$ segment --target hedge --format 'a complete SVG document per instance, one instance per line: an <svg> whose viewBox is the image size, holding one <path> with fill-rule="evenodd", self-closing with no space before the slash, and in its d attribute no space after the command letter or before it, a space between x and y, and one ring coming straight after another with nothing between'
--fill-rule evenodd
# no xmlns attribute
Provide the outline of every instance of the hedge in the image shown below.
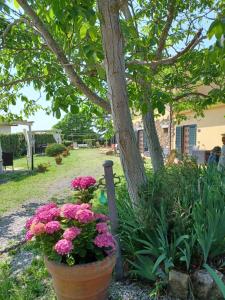
<svg viewBox="0 0 225 300"><path fill-rule="evenodd" d="M4 152L13 152L14 156L17 157L18 157L26 153L26 143L25 138L23 134L9 134L7 135L0 135L0 138L2 150Z"/></svg>
<svg viewBox="0 0 225 300"><path fill-rule="evenodd" d="M27 148L27 144L23 133L19 133L15 134L0 134L0 138L2 150L4 152L13 152L14 156L15 157L19 157L23 155L26 155ZM52 134L35 134L35 147L37 147L42 144L48 144L55 143L55 140Z"/></svg>

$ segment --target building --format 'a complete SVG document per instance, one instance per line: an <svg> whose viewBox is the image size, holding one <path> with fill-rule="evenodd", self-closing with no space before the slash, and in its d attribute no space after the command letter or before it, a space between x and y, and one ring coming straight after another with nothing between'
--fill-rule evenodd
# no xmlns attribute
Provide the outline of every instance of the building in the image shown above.
<svg viewBox="0 0 225 300"><path fill-rule="evenodd" d="M221 103L213 106L204 111L204 116L195 118L195 112L189 111L185 111L181 113L186 117L180 124L176 124L173 122L176 116L171 114L169 107L167 110L165 115L156 119L156 126L161 146L165 155L167 155L171 149L177 149L180 153L187 154L192 154L193 151L200 150L209 151L216 146L221 146L221 135L225 133L225 103ZM137 136L138 145L141 153L147 153L147 145L140 117L138 121L134 119L134 126Z"/></svg>
<svg viewBox="0 0 225 300"><path fill-rule="evenodd" d="M0 125L0 134L11 134L11 126L5 125Z"/></svg>
<svg viewBox="0 0 225 300"><path fill-rule="evenodd" d="M182 113L187 118L179 124L175 126L175 135L173 145L179 152L186 154L190 154L193 149L204 150L210 150L216 146L221 146L221 135L225 133L225 104L218 104L210 107L204 111L204 116L202 117L195 118L193 112L187 111Z"/></svg>

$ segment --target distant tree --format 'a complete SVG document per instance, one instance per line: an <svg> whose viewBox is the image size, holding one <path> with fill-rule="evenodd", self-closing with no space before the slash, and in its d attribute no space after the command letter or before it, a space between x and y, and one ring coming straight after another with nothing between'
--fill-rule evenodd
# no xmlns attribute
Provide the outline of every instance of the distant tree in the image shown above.
<svg viewBox="0 0 225 300"><path fill-rule="evenodd" d="M93 130L93 124L91 120L91 119L86 118L86 116L81 114L75 114L69 113L65 115L63 119L58 122L57 124L53 126L54 128L62 130L62 134L64 135L64 139L66 140L83 141L84 139L88 139L97 138L98 136L97 132Z"/></svg>

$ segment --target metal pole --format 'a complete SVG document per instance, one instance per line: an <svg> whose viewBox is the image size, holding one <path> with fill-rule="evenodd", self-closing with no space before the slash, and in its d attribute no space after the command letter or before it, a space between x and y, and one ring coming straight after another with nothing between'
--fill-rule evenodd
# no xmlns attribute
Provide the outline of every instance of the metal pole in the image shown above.
<svg viewBox="0 0 225 300"><path fill-rule="evenodd" d="M107 191L108 205L109 211L109 215L111 223L112 232L117 242L117 257L115 269L115 276L116 280L121 280L123 277L123 268L121 251L120 247L119 240L117 233L118 225L119 225L116 205L115 198L115 188L113 174L113 161L110 160L106 160L103 165L104 169L105 179Z"/></svg>

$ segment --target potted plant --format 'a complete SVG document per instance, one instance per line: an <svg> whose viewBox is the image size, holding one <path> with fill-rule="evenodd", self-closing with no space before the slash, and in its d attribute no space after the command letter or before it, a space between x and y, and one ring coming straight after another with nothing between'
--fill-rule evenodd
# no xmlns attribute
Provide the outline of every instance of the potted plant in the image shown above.
<svg viewBox="0 0 225 300"><path fill-rule="evenodd" d="M115 242L108 228L108 217L104 215L94 213L89 204L75 204L69 203L58 207L54 202L40 207L36 211L34 216L26 222L26 240L32 242L41 250L45 257L45 263L47 268L53 279L53 284L58 300L74 299L87 300L100 300L107 299L107 290L110 283L112 273L115 263Z"/></svg>
<svg viewBox="0 0 225 300"><path fill-rule="evenodd" d="M72 189L76 191L76 197L79 201L83 203L87 203L91 201L93 199L94 195L94 191L98 188L96 184L96 179L91 176L81 176L77 177L71 181L71 185Z"/></svg>
<svg viewBox="0 0 225 300"><path fill-rule="evenodd" d="M55 157L56 164L59 165L62 163L62 157L59 155Z"/></svg>

